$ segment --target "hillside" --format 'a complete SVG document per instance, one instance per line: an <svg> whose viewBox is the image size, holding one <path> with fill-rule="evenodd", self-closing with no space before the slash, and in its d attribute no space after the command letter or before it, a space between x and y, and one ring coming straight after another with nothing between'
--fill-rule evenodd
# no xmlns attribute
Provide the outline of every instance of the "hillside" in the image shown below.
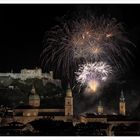
<svg viewBox="0 0 140 140"><path fill-rule="evenodd" d="M21 103L27 104L28 102L28 97L30 93L33 83L36 89L36 91L40 96L41 100L41 104L43 105L47 103L51 103L52 104L54 100L56 105L61 105L63 99L65 95L64 96L64 91L59 87L52 83L47 83L44 85L42 80L40 79L28 79L24 81L22 81L18 79L13 79L9 78L7 79L1 78L0 81L0 103L1 105L16 106Z"/></svg>

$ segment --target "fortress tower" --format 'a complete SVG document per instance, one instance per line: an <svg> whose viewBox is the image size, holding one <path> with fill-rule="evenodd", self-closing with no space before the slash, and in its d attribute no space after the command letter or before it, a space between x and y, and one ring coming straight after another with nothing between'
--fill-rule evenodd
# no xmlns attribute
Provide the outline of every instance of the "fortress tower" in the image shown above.
<svg viewBox="0 0 140 140"><path fill-rule="evenodd" d="M68 85L68 88L66 93L65 102L65 116L73 116L73 102L72 91L70 87L70 85Z"/></svg>
<svg viewBox="0 0 140 140"><path fill-rule="evenodd" d="M40 105L40 98L38 94L36 92L34 85L33 85L31 90L31 94L29 96L29 105L33 106L34 107L39 107Z"/></svg>
<svg viewBox="0 0 140 140"><path fill-rule="evenodd" d="M102 114L103 114L103 109L102 102L100 100L97 108L97 111L99 115Z"/></svg>
<svg viewBox="0 0 140 140"><path fill-rule="evenodd" d="M126 115L125 102L125 100L124 95L122 90L121 93L119 105L119 111L120 115Z"/></svg>

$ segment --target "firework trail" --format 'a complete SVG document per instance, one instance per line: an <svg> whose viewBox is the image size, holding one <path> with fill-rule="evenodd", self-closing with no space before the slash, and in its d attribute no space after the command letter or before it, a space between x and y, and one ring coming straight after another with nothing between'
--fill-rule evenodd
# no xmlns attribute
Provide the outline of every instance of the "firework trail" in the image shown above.
<svg viewBox="0 0 140 140"><path fill-rule="evenodd" d="M80 66L79 67L78 72L75 72L76 76L76 78L77 82L81 84L81 86L87 86L94 92L96 91L99 86L103 83L110 77L111 77L112 71L112 67L104 62L95 62L93 63L87 63Z"/></svg>
<svg viewBox="0 0 140 140"><path fill-rule="evenodd" d="M119 23L114 19L107 18L103 17L104 16L100 17L86 16L88 17L77 18L70 20L63 20L60 24L53 27L50 31L46 32L46 34L44 40L44 47L45 47L41 55L42 60L42 64L46 67L46 65L51 64L53 65L57 63L57 70L61 69L62 71L68 75L71 71L71 69L77 69L78 64L89 62L103 61L107 62L111 65L113 65L119 70L117 71L122 71L124 68L124 66L128 67L128 62L131 62L131 55L130 46L133 46L131 42L125 37L123 28L121 24Z"/></svg>

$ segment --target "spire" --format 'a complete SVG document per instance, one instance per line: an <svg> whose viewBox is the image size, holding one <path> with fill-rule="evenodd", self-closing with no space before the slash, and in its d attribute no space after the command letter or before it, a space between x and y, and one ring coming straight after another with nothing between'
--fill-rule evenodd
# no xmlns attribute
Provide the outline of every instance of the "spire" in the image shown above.
<svg viewBox="0 0 140 140"><path fill-rule="evenodd" d="M70 89L70 83L68 83L68 89Z"/></svg>
<svg viewBox="0 0 140 140"><path fill-rule="evenodd" d="M67 97L72 97L72 91L70 87L70 84L68 82L68 86L66 94Z"/></svg>
<svg viewBox="0 0 140 140"><path fill-rule="evenodd" d="M99 106L102 106L102 103L100 99L99 104Z"/></svg>
<svg viewBox="0 0 140 140"><path fill-rule="evenodd" d="M99 103L97 107L97 111L99 115L102 114L103 114L103 108L101 100L99 100Z"/></svg>
<svg viewBox="0 0 140 140"><path fill-rule="evenodd" d="M36 91L33 83L31 91L32 94L36 94Z"/></svg>
<svg viewBox="0 0 140 140"><path fill-rule="evenodd" d="M124 101L125 100L123 92L123 89L121 92L120 101Z"/></svg>

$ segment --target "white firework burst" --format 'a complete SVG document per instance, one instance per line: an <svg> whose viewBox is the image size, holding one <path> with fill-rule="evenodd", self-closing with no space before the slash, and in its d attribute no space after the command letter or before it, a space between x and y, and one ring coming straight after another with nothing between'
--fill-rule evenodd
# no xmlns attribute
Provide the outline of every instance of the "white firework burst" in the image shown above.
<svg viewBox="0 0 140 140"><path fill-rule="evenodd" d="M87 63L79 66L78 72L76 72L75 71L76 77L77 82L81 84L81 85L85 85L90 87L93 91L96 91L97 87L102 83L106 81L112 73L112 67L104 62L100 61L102 62Z"/></svg>

